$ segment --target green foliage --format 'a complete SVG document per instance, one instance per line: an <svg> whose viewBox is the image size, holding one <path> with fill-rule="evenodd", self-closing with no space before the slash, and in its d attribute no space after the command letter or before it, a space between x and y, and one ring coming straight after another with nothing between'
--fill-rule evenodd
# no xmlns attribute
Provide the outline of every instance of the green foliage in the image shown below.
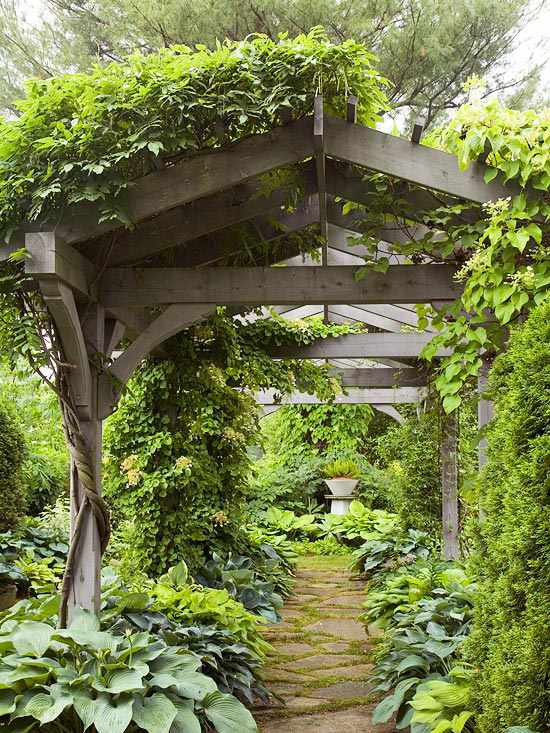
<svg viewBox="0 0 550 733"><path fill-rule="evenodd" d="M430 539L428 534L411 528L405 531L398 531L394 529L382 531L376 529L363 535L369 539L353 552L352 557L353 568L358 572L375 577L378 573L391 571L402 565L407 565L413 563L418 559L426 560L430 553Z"/></svg>
<svg viewBox="0 0 550 733"><path fill-rule="evenodd" d="M358 479L360 475L359 467L356 463L350 460L342 459L338 459L323 465L322 472L325 478L331 479L335 478Z"/></svg>
<svg viewBox="0 0 550 733"><path fill-rule="evenodd" d="M449 679L439 679L426 681L417 687L413 698L409 703L414 712L411 719L411 727L415 730L423 730L427 733L445 733L449 730L453 733L460 733L464 730L473 730L473 711L467 709L470 700L472 671L455 666L449 673Z"/></svg>
<svg viewBox="0 0 550 733"><path fill-rule="evenodd" d="M28 730L38 723L41 730L54 732L60 730L84 731L93 724L98 733L127 733L144 729L152 733L165 733L186 730L200 732L202 719L207 719L219 733L229 733L237 725L244 731L255 731L256 727L251 715L236 698L219 692L213 680L198 672L200 660L187 651L166 645L143 632L119 636L99 629L99 619L81 610L74 619L69 629L59 630L45 623L29 621L14 626L12 622L4 623L0 632L3 653L0 662L0 677L2 684L0 719L5 730Z"/></svg>
<svg viewBox="0 0 550 733"><path fill-rule="evenodd" d="M373 723L387 722L396 713L398 729L410 726L415 710L408 705L423 681L438 679L447 680L446 676L454 664L470 630L476 586L453 564L449 562L448 569L440 574L444 586L428 588L426 594L412 603L406 603L403 611L399 610L400 601L395 605L393 614L389 616L383 604L379 607L385 618L385 624L388 629L377 653L372 681L376 684L375 690L388 694L378 704L373 713ZM429 721L418 721L424 724Z"/></svg>
<svg viewBox="0 0 550 733"><path fill-rule="evenodd" d="M288 510L281 510L275 507L270 507L265 513L260 521L268 530L277 534L283 534L289 539L307 538L319 534L319 529L316 516L307 514L299 516Z"/></svg>
<svg viewBox="0 0 550 733"><path fill-rule="evenodd" d="M527 22L543 26L545 20L539 16L540 7L515 0L504 3L494 0L455 0L451 14L445 0L416 0L413 4L400 0L379 0L375 3L353 3L343 6L336 0L293 0L291 14L286 0L259 0L250 6L238 0L200 0L183 4L178 0L163 0L162 4L147 0L95 0L92 7L84 0L57 2L50 0L40 18L24 23L25 9L16 2L6 2L1 6L0 24L3 40L0 57L6 71L0 85L0 101L12 111L14 99L21 94L22 80L34 76L45 76L69 69L85 70L97 62L108 62L137 48L149 53L173 43L215 45L217 40L228 38L242 39L253 33L266 33L275 39L280 32L295 34L318 25L325 26L333 39L354 38L379 56L379 66L392 82L390 94L394 106L413 115L418 108L426 111L428 123L447 109L454 109L466 95L462 85L472 76L491 76L491 89L511 89L516 103L533 90L538 78L539 65L529 58L531 65L518 71L515 42Z"/></svg>
<svg viewBox="0 0 550 733"><path fill-rule="evenodd" d="M311 555L320 556L330 556L347 555L352 551L348 545L341 543L335 536L329 536L312 540L310 539L305 539L293 542L292 546L297 554L301 556Z"/></svg>
<svg viewBox="0 0 550 733"><path fill-rule="evenodd" d="M400 521L405 528L417 528L427 532L432 536L439 536L441 529L441 502L439 456L439 421L437 413L433 411L417 414L411 409L407 418L403 424L394 424L378 441L378 453L381 463L388 467L389 479L389 491L392 507L398 512Z"/></svg>
<svg viewBox="0 0 550 733"><path fill-rule="evenodd" d="M272 583L260 580L253 569L253 562L251 558L230 555L226 561L214 552L211 558L200 570L196 577L197 582L204 586L227 590L233 598L240 601L245 608L251 612L264 618L273 623L280 621L279 610L283 604L283 599L275 591Z"/></svg>
<svg viewBox="0 0 550 733"><path fill-rule="evenodd" d="M329 397L333 392L333 383L325 370L314 365L291 361L274 362L267 352L272 343L311 343L319 334L340 332L339 327L328 327L314 322L305 327L298 327L280 319L263 319L250 324L238 324L221 311L208 321L183 332L167 345L171 359L158 363L151 359L140 367L130 383L117 411L109 420L106 429L105 495L112 500L117 522L129 520L133 523L135 540L130 552L141 568L152 574L162 572L183 558L196 570L205 562L212 550L227 551L235 548L236 535L243 522L250 464L248 447L256 441L258 424L256 405L248 390L271 387L285 393L297 387Z"/></svg>
<svg viewBox="0 0 550 733"><path fill-rule="evenodd" d="M14 528L22 516L25 505L22 466L25 456L25 449L24 438L13 414L5 402L0 402L0 530L6 530Z"/></svg>
<svg viewBox="0 0 550 733"><path fill-rule="evenodd" d="M480 478L481 503L485 513L474 563L480 586L473 632L468 648L470 659L482 669L475 685L473 699L478 711L477 724L483 733L521 724L536 730L544 730L550 723L550 700L547 682L550 672L550 653L547 641L550 636L550 464L550 304L537 308L524 324L513 331L506 353L498 357L490 375L490 389L495 401L495 418L488 429L488 462Z"/></svg>
<svg viewBox="0 0 550 733"><path fill-rule="evenodd" d="M67 488L69 471L68 466L68 452L65 445L59 409L56 396L46 385L23 364L23 360L19 359L12 370L0 363L0 391L1 399L14 405L17 412L17 421L24 436L26 454L22 466L22 472L25 494L25 505L26 513L32 516L36 516L54 501Z"/></svg>
<svg viewBox="0 0 550 733"><path fill-rule="evenodd" d="M396 532L399 526L397 515L382 510L371 509L357 500L353 500L350 504L348 513L344 515L329 514L324 516L320 526L321 533L328 536L336 536L342 541L354 545L360 544L365 539L370 538L374 535L380 536Z"/></svg>
<svg viewBox="0 0 550 733"><path fill-rule="evenodd" d="M358 95L360 121L372 125L386 104L379 75L371 66L372 57L362 45L349 41L336 45L329 42L321 30L291 40L287 38L275 42L260 35L238 43L228 41L212 50L179 46L149 55L135 54L125 61L94 69L88 74L72 74L48 80L34 80L28 83L26 99L19 104L22 114L16 121L1 123L0 159L10 162L0 170L0 226L5 235L25 220L49 219L68 205L84 201L98 202L101 218L128 222L121 193L131 180L154 170L157 156L187 153L218 146L271 129L287 110L294 119L311 113L314 95L322 90L327 108L343 116L348 93Z"/></svg>

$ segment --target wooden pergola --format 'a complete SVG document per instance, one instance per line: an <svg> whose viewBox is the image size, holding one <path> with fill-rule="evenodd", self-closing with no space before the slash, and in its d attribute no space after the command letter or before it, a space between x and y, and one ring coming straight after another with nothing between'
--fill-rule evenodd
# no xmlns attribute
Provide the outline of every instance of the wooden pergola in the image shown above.
<svg viewBox="0 0 550 733"><path fill-rule="evenodd" d="M479 204L515 193L497 182L484 183L484 166L475 163L463 173L452 155L421 145L418 127L409 141L356 124L356 99L349 99L347 120L324 116L322 98L317 96L312 115L240 141L228 147L198 153L159 165L159 170L137 180L126 191L124 205L135 226L130 230L113 221L99 221L93 204L73 206L59 219L21 230L0 256L25 245L30 255L24 267L42 293L61 340L66 362L71 365L68 377L87 454L88 466L73 465L71 497L73 517L89 502L90 480L97 495L101 493L102 420L114 410L122 389L138 364L171 336L209 315L221 304L239 311L251 306L276 306L281 314L321 312L335 322L363 321L373 331L320 341L302 349L274 348L273 357L326 359L342 370L345 385L365 390L370 402L373 390L385 390L381 404L393 407L392 392L416 399L426 380L418 364L419 353L433 334L416 332L415 303L449 303L460 293L452 264L406 264L397 258L385 273L370 271L362 281L353 279L362 249L351 246L349 239L361 228L361 210L343 214L342 201L369 205L373 191L364 174L375 171L418 186L411 190L406 184L401 193L418 212L439 207L443 196ZM71 592L70 605L97 610L100 598L100 538L94 514L88 510L79 544ZM457 505L456 420L448 418L443 437L443 489L448 506ZM303 197L291 211L288 207L285 187L264 193L263 175L290 165L302 182ZM322 236L320 264L300 260L296 235L315 226ZM413 223L407 232L383 226L377 235L391 253L391 243L423 236L424 227ZM457 513L444 518L444 532L456 536ZM234 236L244 227L249 234L246 245L242 236ZM369 361L370 366L355 367L356 359ZM250 234L256 237L259 246L250 248Z"/></svg>

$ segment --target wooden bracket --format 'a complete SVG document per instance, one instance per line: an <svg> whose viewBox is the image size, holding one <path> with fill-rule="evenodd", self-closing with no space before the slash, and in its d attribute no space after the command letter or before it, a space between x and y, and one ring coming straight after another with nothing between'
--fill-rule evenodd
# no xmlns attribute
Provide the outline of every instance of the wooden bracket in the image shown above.
<svg viewBox="0 0 550 733"><path fill-rule="evenodd" d="M420 144L421 138L425 125L426 125L425 118L419 116L414 122L412 131L411 136L411 142L414 144Z"/></svg>
<svg viewBox="0 0 550 733"><path fill-rule="evenodd" d="M196 322L207 318L215 312L215 306L207 305L199 305L178 304L170 306L147 326L115 361L109 370L100 376L99 399L99 411L102 418L107 417L112 411L117 402L123 387L139 363L158 346L166 340Z"/></svg>

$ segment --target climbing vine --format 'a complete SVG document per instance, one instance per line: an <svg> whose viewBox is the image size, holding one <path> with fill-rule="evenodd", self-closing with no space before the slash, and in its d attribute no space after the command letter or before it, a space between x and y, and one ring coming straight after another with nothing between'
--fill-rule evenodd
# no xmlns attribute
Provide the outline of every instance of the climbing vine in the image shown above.
<svg viewBox="0 0 550 733"><path fill-rule="evenodd" d="M140 557L140 566L151 572L160 572L183 558L193 567L200 565L208 550L236 548L248 490L249 460L248 447L258 441L258 409L250 392L263 388L273 388L282 394L299 388L329 399L338 391L338 384L325 369L310 362L289 360L275 361L267 353L271 345L311 343L315 338L349 332L353 327L324 325L320 320L297 323L274 318L239 324L220 310L214 317L181 333L166 345L170 359L159 361L151 359L143 363L130 383L116 413L109 419L106 430L105 492L112 504L118 525L125 519L133 521L135 530L132 552Z"/></svg>
<svg viewBox="0 0 550 733"><path fill-rule="evenodd" d="M547 193L550 176L550 162L547 151L550 140L550 113L528 110L524 112L507 110L494 101L487 106L467 105L460 109L447 127L434 133L426 142L454 153L462 170L479 161L487 164L486 183L498 177L515 188L515 195L480 206L437 195L435 207L414 211L406 195L423 189L379 175L368 177L374 191L362 242L369 247L367 267L385 271L391 259L379 251L376 229L389 220L414 236L415 226L421 223L428 230L423 236L394 246L394 252L409 256L413 262L447 262L457 265L456 279L463 285L463 293L452 304L440 306L419 306L419 328L425 328L429 319L439 332L422 353L430 361L441 347L450 347L453 354L441 359L435 384L443 398L444 409L449 413L461 404L460 392L466 381L477 374L482 364L482 354L498 353L506 339L508 327L548 297L550 281L549 226L550 204Z"/></svg>

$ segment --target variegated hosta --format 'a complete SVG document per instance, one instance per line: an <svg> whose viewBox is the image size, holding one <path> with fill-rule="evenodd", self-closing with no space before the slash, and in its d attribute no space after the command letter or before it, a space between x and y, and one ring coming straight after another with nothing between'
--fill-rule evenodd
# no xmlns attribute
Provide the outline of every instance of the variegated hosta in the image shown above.
<svg viewBox="0 0 550 733"><path fill-rule="evenodd" d="M96 616L80 611L69 628L62 631L42 622L5 622L0 630L0 728L8 732L23 733L38 730L50 732L74 732L90 730L99 733L120 733L145 730L149 733L200 733L204 719L219 733L252 732L257 728L251 715L235 697L220 692L211 678L199 673L200 659L193 654L155 639L145 632L120 636L100 630Z"/></svg>

